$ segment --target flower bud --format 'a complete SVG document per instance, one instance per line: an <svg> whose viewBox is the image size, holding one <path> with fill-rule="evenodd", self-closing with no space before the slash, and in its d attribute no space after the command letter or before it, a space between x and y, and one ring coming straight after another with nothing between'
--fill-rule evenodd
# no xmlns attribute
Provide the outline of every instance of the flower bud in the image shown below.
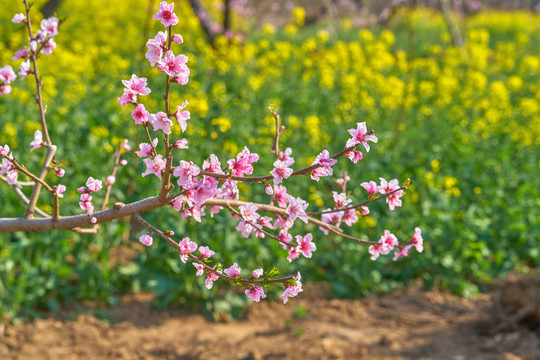
<svg viewBox="0 0 540 360"><path fill-rule="evenodd" d="M143 245L147 246L151 246L153 242L153 240L150 234L149 233L147 234L143 234L139 239L139 240Z"/></svg>
<svg viewBox="0 0 540 360"><path fill-rule="evenodd" d="M92 224L96 224L97 222L97 218L93 217L91 217L90 220Z"/></svg>
<svg viewBox="0 0 540 360"><path fill-rule="evenodd" d="M35 41L31 41L30 44L30 48L31 52L34 52L35 53L37 49L37 42Z"/></svg>
<svg viewBox="0 0 540 360"><path fill-rule="evenodd" d="M115 176L110 175L110 177L109 175L106 179L108 185L113 185L115 182Z"/></svg>
<svg viewBox="0 0 540 360"><path fill-rule="evenodd" d="M65 170L61 168L56 168L55 171L58 177L63 177L65 174Z"/></svg>
<svg viewBox="0 0 540 360"><path fill-rule="evenodd" d="M178 44L182 44L183 43L183 39L181 35L179 34L174 34L172 38L173 41Z"/></svg>
<svg viewBox="0 0 540 360"><path fill-rule="evenodd" d="M124 166L127 165L127 160L124 159L120 161L120 165Z"/></svg>

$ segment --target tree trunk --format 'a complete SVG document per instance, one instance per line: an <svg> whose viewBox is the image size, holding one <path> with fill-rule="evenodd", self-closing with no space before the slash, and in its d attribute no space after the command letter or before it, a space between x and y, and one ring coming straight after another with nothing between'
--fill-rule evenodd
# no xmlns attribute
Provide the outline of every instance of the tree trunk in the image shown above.
<svg viewBox="0 0 540 360"><path fill-rule="evenodd" d="M54 15L55 12L58 7L62 2L62 0L49 0L40 10L45 18L48 18Z"/></svg>

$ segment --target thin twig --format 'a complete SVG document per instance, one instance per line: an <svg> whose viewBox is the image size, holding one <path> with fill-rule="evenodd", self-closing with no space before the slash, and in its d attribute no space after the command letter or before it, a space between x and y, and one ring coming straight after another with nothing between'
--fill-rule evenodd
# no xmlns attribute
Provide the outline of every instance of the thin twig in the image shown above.
<svg viewBox="0 0 540 360"><path fill-rule="evenodd" d="M49 167L56 152L57 148L54 144L47 147L47 154L46 156L38 178L26 171L23 171L33 179L36 183L32 192L25 216L27 218L32 218L42 186L44 186L47 190L53 194L53 189L48 185L44 181L49 169Z"/></svg>

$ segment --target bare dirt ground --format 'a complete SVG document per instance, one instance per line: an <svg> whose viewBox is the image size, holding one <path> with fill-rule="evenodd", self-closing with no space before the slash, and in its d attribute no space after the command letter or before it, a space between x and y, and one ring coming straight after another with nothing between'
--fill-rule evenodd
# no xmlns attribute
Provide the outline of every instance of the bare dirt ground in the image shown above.
<svg viewBox="0 0 540 360"><path fill-rule="evenodd" d="M466 299L442 293L410 290L382 297L372 297L356 300L328 300L325 291L319 287L307 289L287 305L269 302L251 306L244 320L226 323L211 323L199 314L182 313L177 310L161 311L150 308L148 295L132 295L124 297L121 306L107 309L112 325L92 315L82 315L70 320L68 314L58 314L26 324L0 328L0 359L253 359L388 359L495 360L540 359L540 277L505 282L494 294L471 299Z"/></svg>

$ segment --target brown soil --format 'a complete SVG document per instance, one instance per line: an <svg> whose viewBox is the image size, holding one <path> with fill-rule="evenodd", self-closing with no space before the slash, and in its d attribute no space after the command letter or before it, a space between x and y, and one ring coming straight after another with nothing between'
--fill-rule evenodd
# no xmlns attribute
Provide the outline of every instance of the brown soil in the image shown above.
<svg viewBox="0 0 540 360"><path fill-rule="evenodd" d="M133 295L125 297L120 306L105 311L114 326L92 315L82 315L70 320L67 312L27 324L0 328L0 359L277 359L384 359L491 360L540 359L540 322L537 318L540 286L540 279L508 281L492 296L483 296L472 300L435 292L425 292L413 289L383 297L370 297L358 300L327 300L325 291L320 288L309 288L286 305L269 302L251 306L245 320L226 323L211 323L198 314L181 313L175 310L159 311L149 307L150 295Z"/></svg>

